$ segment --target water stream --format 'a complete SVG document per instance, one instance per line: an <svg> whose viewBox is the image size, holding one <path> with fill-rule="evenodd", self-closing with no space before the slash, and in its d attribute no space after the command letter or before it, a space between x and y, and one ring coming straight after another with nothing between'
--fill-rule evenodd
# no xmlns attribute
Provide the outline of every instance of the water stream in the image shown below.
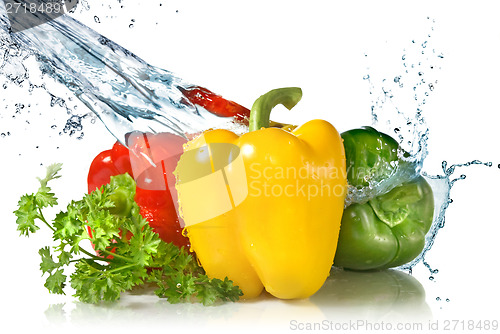
<svg viewBox="0 0 500 334"><path fill-rule="evenodd" d="M67 15L63 15L33 28L29 28L29 22L19 21L25 17L7 17L5 7L0 2L0 72L14 84L21 84L29 79L28 69L22 65L25 59L35 57L43 75L54 78L66 87L103 122L109 131L119 140L124 141L124 136L131 131L154 132L170 132L182 136L206 129L206 125L223 126L229 122L228 118L218 117L191 103L180 90L192 87L170 72L150 65L132 53ZM27 29L14 33L9 33L11 23Z"/></svg>

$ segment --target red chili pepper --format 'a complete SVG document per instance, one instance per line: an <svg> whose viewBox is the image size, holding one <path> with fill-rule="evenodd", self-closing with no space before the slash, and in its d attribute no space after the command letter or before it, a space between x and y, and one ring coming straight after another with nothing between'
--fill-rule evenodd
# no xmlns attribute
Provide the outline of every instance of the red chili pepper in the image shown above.
<svg viewBox="0 0 500 334"><path fill-rule="evenodd" d="M250 114L250 110L232 101L224 99L222 96L216 94L205 88L197 86L192 86L187 88L178 87L184 95L193 103L202 107L214 114L221 117L233 117L239 121L243 121L248 120Z"/></svg>

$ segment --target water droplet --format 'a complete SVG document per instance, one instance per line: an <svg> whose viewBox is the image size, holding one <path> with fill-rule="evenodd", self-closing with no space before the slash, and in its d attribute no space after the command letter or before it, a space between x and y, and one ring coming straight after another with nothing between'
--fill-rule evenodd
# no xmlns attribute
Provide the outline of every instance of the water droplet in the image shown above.
<svg viewBox="0 0 500 334"><path fill-rule="evenodd" d="M177 288L181 288L182 284L181 286L181 283L177 283L176 286Z"/></svg>
<svg viewBox="0 0 500 334"><path fill-rule="evenodd" d="M436 297L436 301L441 301L441 298L440 297Z"/></svg>
<svg viewBox="0 0 500 334"><path fill-rule="evenodd" d="M367 80L370 79L370 75L368 74L364 76L363 75L363 80Z"/></svg>
<svg viewBox="0 0 500 334"><path fill-rule="evenodd" d="M446 298L446 302L450 302L450 299L448 298Z"/></svg>
<svg viewBox="0 0 500 334"><path fill-rule="evenodd" d="M431 277L430 275L429 280L434 281L435 278L432 276Z"/></svg>
<svg viewBox="0 0 500 334"><path fill-rule="evenodd" d="M101 23L100 20L101 19L97 16L94 16L94 21L97 23Z"/></svg>
<svg viewBox="0 0 500 334"><path fill-rule="evenodd" d="M129 28L134 28L134 24L129 24Z"/></svg>
<svg viewBox="0 0 500 334"><path fill-rule="evenodd" d="M16 112L15 110L16 113L20 113L21 110L25 108L25 105L21 103L17 103L15 104L16 108Z"/></svg>

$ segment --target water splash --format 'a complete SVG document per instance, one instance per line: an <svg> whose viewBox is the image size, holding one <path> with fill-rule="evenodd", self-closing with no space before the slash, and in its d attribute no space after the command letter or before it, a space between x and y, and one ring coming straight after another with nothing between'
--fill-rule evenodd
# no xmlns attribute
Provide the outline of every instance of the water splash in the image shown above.
<svg viewBox="0 0 500 334"><path fill-rule="evenodd" d="M376 82L373 75L368 74L363 77L369 84L372 100L371 113L373 126L380 130L389 134L396 138L402 148L410 154L417 163L421 163L427 155L427 142L429 130L424 117L425 106L430 96L434 91L438 83L437 77L444 57L442 53L432 47L431 34L434 30L435 19L427 17L429 31L422 40L412 40L408 47L402 49L401 66L400 72Z"/></svg>
<svg viewBox="0 0 500 334"><path fill-rule="evenodd" d="M456 182L462 180L466 180L466 174L461 174L457 177L453 176L458 168L469 167L474 165L479 166L492 167L493 162L484 162L477 160L473 160L465 163L453 164L449 166L446 161L442 161L442 168L443 174L439 175L430 175L424 172L422 174L430 185L433 190L435 204L434 207L434 218L430 229L426 236L424 250L412 261L397 268L411 273L413 268L420 262L429 270L430 275L429 279L434 280L434 275L438 273L438 269L434 268L427 262L425 258L427 254L431 249L434 244L439 231L445 226L446 217L446 213L449 206L453 201L451 197L451 191Z"/></svg>
<svg viewBox="0 0 500 334"><path fill-rule="evenodd" d="M448 165L446 161L442 162L442 175L431 175L422 170L424 161L428 152L427 139L432 135L426 123L424 115L426 103L434 92L439 83L438 74L445 55L433 47L431 37L434 30L435 19L427 17L429 31L422 40L412 39L410 45L402 50L400 71L391 76L378 79L371 73L364 74L363 78L369 85L372 102L371 108L372 126L396 138L402 148L411 155L409 159L403 159L390 179L386 180L386 184L371 184L364 189L350 189L351 201L358 201L362 202L391 190L395 186L409 180L419 174L423 175L433 189L435 205L433 222L429 231L426 236L424 248L419 256L409 263L397 268L411 273L416 264L422 263L430 272L429 280L433 281L439 270L430 265L426 260L426 256L434 244L439 231L444 227L447 208L452 202L451 191L456 182L466 178L465 173L455 178L455 173L457 169L474 165L491 167L493 162L482 162L478 160L474 160L464 163Z"/></svg>
<svg viewBox="0 0 500 334"><path fill-rule="evenodd" d="M438 82L436 72L441 68L440 61L443 57L442 53L431 47L431 33L427 33L422 41L412 40L409 46L402 50L401 67L398 72L389 77L377 78L374 73L367 73L362 78L369 84L369 93L372 98L371 106L372 126L379 131L389 134L397 140L402 150L398 152L399 160L395 167L392 175L387 179L376 182L368 180L369 185L360 189L350 187L347 195L346 206L352 203L363 203L372 198L388 192L401 183L410 181L421 173L428 150L427 145L429 130L424 117L424 107L428 98L434 91ZM435 21L428 16L429 30L433 33ZM365 59L369 59L369 55L365 53ZM405 156L405 152L409 153L409 156Z"/></svg>
<svg viewBox="0 0 500 334"><path fill-rule="evenodd" d="M398 151L399 161L393 164L394 169L390 176L380 181L368 180L368 185L364 187L359 188L349 185L344 207L347 207L354 203L365 203L371 199L386 193L393 189L395 187L403 183L411 180L420 175L423 161L418 161L411 157L407 157L403 156L404 152L402 151Z"/></svg>

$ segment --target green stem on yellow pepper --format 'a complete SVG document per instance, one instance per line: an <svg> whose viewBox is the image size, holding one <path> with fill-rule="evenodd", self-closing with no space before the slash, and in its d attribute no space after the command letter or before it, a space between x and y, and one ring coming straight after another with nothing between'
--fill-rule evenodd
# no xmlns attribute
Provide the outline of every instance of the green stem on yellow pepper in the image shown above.
<svg viewBox="0 0 500 334"><path fill-rule="evenodd" d="M302 95L302 90L297 87L287 87L272 90L258 98L254 103L251 109L249 124L249 132L269 127L271 110L277 105L280 104L284 105L288 110L292 109L301 99Z"/></svg>

